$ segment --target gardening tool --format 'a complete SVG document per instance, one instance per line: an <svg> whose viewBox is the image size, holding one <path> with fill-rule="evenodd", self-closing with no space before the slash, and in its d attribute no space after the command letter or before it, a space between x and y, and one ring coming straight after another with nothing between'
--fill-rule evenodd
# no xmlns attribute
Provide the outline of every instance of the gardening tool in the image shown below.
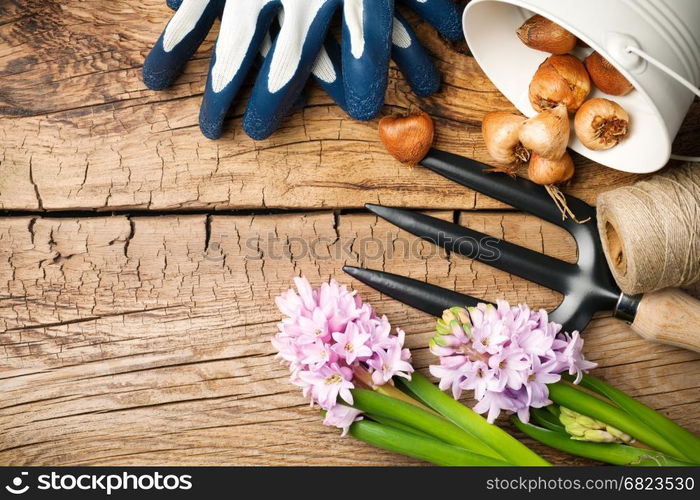
<svg viewBox="0 0 700 500"><path fill-rule="evenodd" d="M562 293L565 299L550 315L550 320L562 324L565 331L583 330L597 311L613 310L613 316L629 322L635 332L650 340L700 351L700 302L677 289L667 289L649 294L632 296L622 293L613 280L604 255L595 220L595 209L578 198L567 197L569 208L582 219L591 218L589 223L579 224L570 219L562 220L562 214L553 203L544 187L522 178L513 178L485 172L492 167L467 158L433 149L420 164L456 182L564 228L574 237L578 248L578 262L573 264L512 244L456 224L402 209L370 204L365 205L371 212L405 230L441 246L449 251L472 258ZM357 279L398 300L435 316L441 316L443 311L452 306L473 306L482 301L470 296L386 272L347 266L343 269Z"/></svg>

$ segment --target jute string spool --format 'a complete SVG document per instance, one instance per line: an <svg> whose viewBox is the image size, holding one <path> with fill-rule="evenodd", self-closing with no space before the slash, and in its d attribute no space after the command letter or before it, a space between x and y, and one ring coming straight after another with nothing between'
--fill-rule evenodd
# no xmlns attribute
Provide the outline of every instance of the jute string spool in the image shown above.
<svg viewBox="0 0 700 500"><path fill-rule="evenodd" d="M608 191L598 196L597 211L598 226L605 254L616 282L622 291L628 294L646 293L672 286L684 287L700 281L700 165L686 164L663 172L633 185Z"/></svg>

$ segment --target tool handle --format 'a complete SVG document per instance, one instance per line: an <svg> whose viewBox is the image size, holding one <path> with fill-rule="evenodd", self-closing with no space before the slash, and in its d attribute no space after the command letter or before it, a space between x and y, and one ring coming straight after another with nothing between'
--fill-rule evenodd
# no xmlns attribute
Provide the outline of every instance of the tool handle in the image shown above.
<svg viewBox="0 0 700 500"><path fill-rule="evenodd" d="M638 306L636 314L631 326L634 331L641 336L651 341L668 344L695 351L700 353L700 301L694 298L677 288L669 288L645 294L644 293Z"/></svg>

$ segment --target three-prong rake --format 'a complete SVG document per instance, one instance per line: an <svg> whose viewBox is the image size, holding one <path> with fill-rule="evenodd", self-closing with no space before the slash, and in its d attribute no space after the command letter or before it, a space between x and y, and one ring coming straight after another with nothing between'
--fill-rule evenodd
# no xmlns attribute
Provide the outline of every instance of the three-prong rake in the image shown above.
<svg viewBox="0 0 700 500"><path fill-rule="evenodd" d="M629 322L637 333L647 338L700 351L700 302L674 288L641 296L630 296L622 293L612 278L602 248L595 220L595 209L581 200L573 197L567 197L569 208L581 218L591 217L589 222L580 224L570 219L564 219L544 187L522 178L513 178L486 172L490 167L470 159L433 149L422 162L423 166L460 184L487 195L520 210L530 213L567 230L577 242L578 260L573 264L489 236L463 226L411 211L371 204L365 205L371 212L405 230L452 252L472 258L557 291L564 295L563 301L550 315L551 320L563 325L564 331L583 330L596 312L611 310L614 316ZM391 297L435 316L440 316L443 310L455 305L472 306L481 301L471 296L383 271L347 266L343 269L357 279Z"/></svg>

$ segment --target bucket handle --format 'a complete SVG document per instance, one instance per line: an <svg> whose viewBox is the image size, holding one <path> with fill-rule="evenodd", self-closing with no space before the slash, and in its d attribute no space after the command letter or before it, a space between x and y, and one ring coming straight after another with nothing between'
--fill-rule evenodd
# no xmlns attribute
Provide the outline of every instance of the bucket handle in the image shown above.
<svg viewBox="0 0 700 500"><path fill-rule="evenodd" d="M655 58L645 52L640 48L633 45L629 45L624 49L628 53L632 53L640 57L652 65L656 67L678 82L686 87L697 96L700 97L700 88L696 87L689 81Z"/></svg>
<svg viewBox="0 0 700 500"><path fill-rule="evenodd" d="M668 75L679 83L686 87L697 96L700 97L700 89L696 87L689 81L667 66L638 47L633 45L629 45L624 49L628 53L632 53L643 59ZM693 162L700 162L700 157L694 156L676 155L672 153L671 158L677 160Z"/></svg>

